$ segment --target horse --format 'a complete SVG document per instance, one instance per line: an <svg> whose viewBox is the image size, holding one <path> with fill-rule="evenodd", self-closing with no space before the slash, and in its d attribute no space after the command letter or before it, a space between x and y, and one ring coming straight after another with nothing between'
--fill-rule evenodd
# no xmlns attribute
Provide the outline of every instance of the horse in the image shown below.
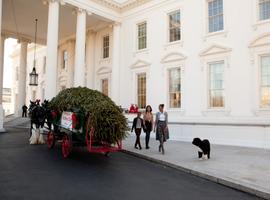
<svg viewBox="0 0 270 200"><path fill-rule="evenodd" d="M45 110L45 124L46 124L48 129L51 130L52 126L53 116L52 118L51 109L49 107L49 102L48 100L44 100L43 104L42 102L42 106Z"/></svg>
<svg viewBox="0 0 270 200"><path fill-rule="evenodd" d="M30 129L30 140L29 138L30 144L41 144L45 143L43 136L41 132L43 129L45 123L46 115L46 111L44 107L40 106L39 100L35 101L30 101L29 111L29 115L31 124Z"/></svg>

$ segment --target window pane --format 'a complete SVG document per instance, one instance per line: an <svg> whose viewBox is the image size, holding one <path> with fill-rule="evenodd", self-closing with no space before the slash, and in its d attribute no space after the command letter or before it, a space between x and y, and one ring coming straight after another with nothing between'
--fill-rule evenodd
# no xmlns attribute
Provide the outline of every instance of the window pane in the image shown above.
<svg viewBox="0 0 270 200"><path fill-rule="evenodd" d="M210 107L224 107L224 62L219 62L221 63L214 63L209 65L209 101Z"/></svg>
<svg viewBox="0 0 270 200"><path fill-rule="evenodd" d="M208 3L208 25L209 23L208 31L210 32L214 32L218 31L223 30L224 26L223 17L223 0L213 0L209 2Z"/></svg>
<svg viewBox="0 0 270 200"><path fill-rule="evenodd" d="M180 68L176 68L174 69L170 69L169 72L169 100L170 108L180 108L181 106L181 75Z"/></svg>
<svg viewBox="0 0 270 200"><path fill-rule="evenodd" d="M270 56L265 56L261 57L261 106L263 107L270 106Z"/></svg>
<svg viewBox="0 0 270 200"><path fill-rule="evenodd" d="M108 58L109 56L109 36L104 36L103 39L103 58Z"/></svg>
<svg viewBox="0 0 270 200"><path fill-rule="evenodd" d="M138 107L141 108L145 108L146 106L146 74L144 73L140 74L138 74L137 79L137 95Z"/></svg>
<svg viewBox="0 0 270 200"><path fill-rule="evenodd" d="M170 42L177 41L181 39L181 26L180 15L180 11L175 11L177 12L174 12L170 14L169 15L169 37L170 35L169 40Z"/></svg>
<svg viewBox="0 0 270 200"><path fill-rule="evenodd" d="M263 20L270 19L270 0L260 0L259 3L259 16L260 20Z"/></svg>
<svg viewBox="0 0 270 200"><path fill-rule="evenodd" d="M108 79L103 79L101 80L102 88L102 93L108 96Z"/></svg>
<svg viewBox="0 0 270 200"><path fill-rule="evenodd" d="M147 26L146 21L145 23L139 24L138 27L138 49L141 50L139 49L143 49L147 48Z"/></svg>

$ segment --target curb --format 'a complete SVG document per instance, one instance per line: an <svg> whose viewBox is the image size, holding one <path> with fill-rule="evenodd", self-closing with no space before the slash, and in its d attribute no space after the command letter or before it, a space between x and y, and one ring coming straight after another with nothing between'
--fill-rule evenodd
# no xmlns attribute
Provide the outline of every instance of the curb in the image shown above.
<svg viewBox="0 0 270 200"><path fill-rule="evenodd" d="M166 161L164 161L137 153L123 149L122 152L139 158L147 160L151 162L160 164L174 169L179 170L186 173L205 179L219 184L234 189L254 195L260 198L266 199L270 199L270 194L266 192L261 191L247 186L242 185L238 183L220 178L204 173L200 172L190 169L180 166L174 164Z"/></svg>

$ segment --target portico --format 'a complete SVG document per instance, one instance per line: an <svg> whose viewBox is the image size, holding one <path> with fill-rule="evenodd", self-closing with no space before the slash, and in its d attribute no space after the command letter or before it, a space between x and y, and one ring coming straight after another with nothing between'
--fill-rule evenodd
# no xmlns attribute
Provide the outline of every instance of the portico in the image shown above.
<svg viewBox="0 0 270 200"><path fill-rule="evenodd" d="M38 19L37 43L47 47L45 60L46 60L45 78L42 83L44 87L44 99L52 99L58 92L59 78L59 74L68 72L71 77L71 80L64 82L65 87L80 86L87 86L91 88L95 87L94 75L95 71L94 67L95 63L95 49L90 46L94 44L94 36L98 30L108 27L113 27L113 43L119 52L119 40L120 22L118 13L103 6L103 12L100 12L101 5L92 2L86 3L81 1L61 0L46 0L42 1L30 0L29 1L17 0L10 1L6 0L0 0L3 7L3 12L2 16L3 25L0 31L6 36L1 38L1 47L3 47L5 38L13 38L17 39L20 46L20 53L18 86L18 90L16 102L16 115L21 115L21 106L28 103L29 99L26 98L26 91L32 90L28 84L28 74L33 65L27 58L27 50L30 43L34 42L34 19ZM62 54L61 50L61 46L64 41L74 41L75 48L75 52L68 52L67 58L74 58L74 63L69 64L68 69L59 69L63 64L61 58ZM111 70L116 83L119 76L119 54L115 54L112 58L112 67L117 68ZM0 77L0 87L2 83L3 58L4 48L1 48ZM117 100L117 89L114 89L113 95ZM0 116L0 130L3 121ZM0 114L2 117L1 110L1 100L0 103ZM119 36L114 37L115 33ZM117 23L117 26L111 25Z"/></svg>

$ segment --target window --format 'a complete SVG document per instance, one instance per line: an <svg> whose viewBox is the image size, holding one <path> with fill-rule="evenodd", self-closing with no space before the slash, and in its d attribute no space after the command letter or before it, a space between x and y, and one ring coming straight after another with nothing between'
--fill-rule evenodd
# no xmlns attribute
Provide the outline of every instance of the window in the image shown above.
<svg viewBox="0 0 270 200"><path fill-rule="evenodd" d="M139 50L147 48L147 24L148 23L144 22L140 24L138 24L138 48Z"/></svg>
<svg viewBox="0 0 270 200"><path fill-rule="evenodd" d="M68 63L68 53L65 49L63 52L63 64L62 68L65 69L67 69Z"/></svg>
<svg viewBox="0 0 270 200"><path fill-rule="evenodd" d="M180 68L176 68L172 69L169 69L169 102L170 108L180 108L181 106L181 72Z"/></svg>
<svg viewBox="0 0 270 200"><path fill-rule="evenodd" d="M169 14L169 41L172 42L176 41L181 40L181 27L180 16L180 12L179 10Z"/></svg>
<svg viewBox="0 0 270 200"><path fill-rule="evenodd" d="M47 73L46 72L46 56L44 56L43 59L43 74Z"/></svg>
<svg viewBox="0 0 270 200"><path fill-rule="evenodd" d="M141 108L145 108L146 106L146 73L141 73L143 74L138 74L137 77L137 97L138 107Z"/></svg>
<svg viewBox="0 0 270 200"><path fill-rule="evenodd" d="M105 36L103 38L103 58L108 58L109 56L109 35Z"/></svg>
<svg viewBox="0 0 270 200"><path fill-rule="evenodd" d="M209 64L209 103L210 108L223 107L224 107L224 61L220 62Z"/></svg>
<svg viewBox="0 0 270 200"><path fill-rule="evenodd" d="M270 19L270 0L259 0L259 19L262 20Z"/></svg>
<svg viewBox="0 0 270 200"><path fill-rule="evenodd" d="M212 0L208 2L208 30L210 33L213 32L219 31L223 30L224 26L223 17L223 0Z"/></svg>
<svg viewBox="0 0 270 200"><path fill-rule="evenodd" d="M261 107L269 107L270 105L270 55L266 56L262 56L261 59L261 85Z"/></svg>
<svg viewBox="0 0 270 200"><path fill-rule="evenodd" d="M102 91L101 92L107 96L108 96L109 91L108 88L108 79L102 79L101 82L101 89Z"/></svg>

